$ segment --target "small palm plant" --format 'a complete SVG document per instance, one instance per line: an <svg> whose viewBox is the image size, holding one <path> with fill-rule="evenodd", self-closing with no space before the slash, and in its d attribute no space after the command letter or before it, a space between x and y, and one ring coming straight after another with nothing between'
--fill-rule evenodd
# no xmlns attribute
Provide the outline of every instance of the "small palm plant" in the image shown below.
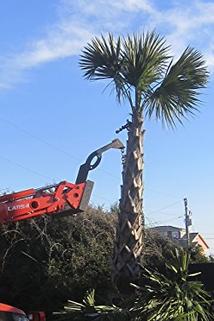
<svg viewBox="0 0 214 321"><path fill-rule="evenodd" d="M188 254L182 250L178 251L177 248L170 263L166 263L166 273L162 274L157 271L153 273L145 269L145 280L146 284L142 287L132 285L137 289L138 295L130 311L134 312L137 316L136 320L140 320L144 319L148 321L167 321L171 320L176 321L206 321L210 320L210 314L211 298L208 293L204 290L201 282L193 281L194 277L201 273L189 274L188 271L189 259L190 259Z"/></svg>
<svg viewBox="0 0 214 321"><path fill-rule="evenodd" d="M59 319L62 321L69 320L69 321L73 320L78 321L90 320L103 321L130 321L130 319L127 311L114 305L109 306L105 305L95 305L95 291L94 289L88 292L87 293L82 303L74 302L76 301L69 300L65 308L66 313L63 318Z"/></svg>

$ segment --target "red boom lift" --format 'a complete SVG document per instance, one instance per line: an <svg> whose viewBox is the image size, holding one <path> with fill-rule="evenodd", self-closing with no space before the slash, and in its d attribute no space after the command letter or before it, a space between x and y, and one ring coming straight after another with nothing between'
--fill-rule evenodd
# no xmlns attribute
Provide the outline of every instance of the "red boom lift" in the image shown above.
<svg viewBox="0 0 214 321"><path fill-rule="evenodd" d="M3 223L15 222L26 219L44 215L45 214L50 214L48 215L59 213L60 215L65 214L75 214L84 211L88 204L93 186L93 182L88 180L87 177L90 170L92 170L98 166L101 160L103 152L111 148L118 149L123 149L124 147L120 140L116 139L110 143L98 149L89 155L85 163L81 165L75 183L71 183L66 181L63 181L57 184L35 189L33 188L0 196L0 223L5 224Z"/></svg>
<svg viewBox="0 0 214 321"><path fill-rule="evenodd" d="M110 143L96 150L89 155L85 163L81 165L75 183L71 183L66 181L63 181L57 184L35 189L29 189L0 196L0 223L4 224L41 216L47 214L72 215L85 210L88 204L91 194L93 186L93 182L87 179L89 171L95 169L99 164L102 158L102 154L110 148L119 149L125 148L119 139L115 139ZM23 311L11 306L3 304L0 304L0 321L27 321L26 315ZM36 312L30 314L30 319L34 321L45 321L45 317L43 312Z"/></svg>

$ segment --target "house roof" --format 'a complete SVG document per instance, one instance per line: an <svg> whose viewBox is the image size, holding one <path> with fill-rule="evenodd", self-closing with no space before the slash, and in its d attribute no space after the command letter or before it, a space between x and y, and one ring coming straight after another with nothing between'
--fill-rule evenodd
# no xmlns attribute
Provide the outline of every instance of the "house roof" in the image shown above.
<svg viewBox="0 0 214 321"><path fill-rule="evenodd" d="M194 240L196 237L197 236L198 236L207 248L208 250L209 248L209 247L205 240L204 239L201 235L202 234L196 233L190 233L190 238L191 242L194 242Z"/></svg>
<svg viewBox="0 0 214 321"><path fill-rule="evenodd" d="M198 236L207 248L208 250L209 248L209 247L205 240L204 239L201 235L201 234L197 232L193 232L189 234L191 243L194 243L194 239ZM182 238L182 240L185 240L186 238L186 233Z"/></svg>
<svg viewBox="0 0 214 321"><path fill-rule="evenodd" d="M196 232L192 233L190 233L190 241L193 242L196 236L199 235L200 237L200 234Z"/></svg>
<svg viewBox="0 0 214 321"><path fill-rule="evenodd" d="M156 226L149 229L167 229L167 228L179 230L185 230L183 228L179 227L172 226L168 225L163 225L159 226Z"/></svg>

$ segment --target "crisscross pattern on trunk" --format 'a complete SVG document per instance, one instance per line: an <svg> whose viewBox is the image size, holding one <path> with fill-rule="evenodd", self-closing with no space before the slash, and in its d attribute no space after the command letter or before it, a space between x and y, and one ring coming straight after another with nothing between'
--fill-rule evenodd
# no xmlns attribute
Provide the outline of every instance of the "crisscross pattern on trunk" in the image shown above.
<svg viewBox="0 0 214 321"><path fill-rule="evenodd" d="M119 278L132 279L136 279L139 272L139 267L138 263L139 257L142 252L144 235L143 206L142 202L143 188L143 181L142 177L143 169L143 138L144 134L142 131L143 120L141 114L136 112L132 118L132 123L128 132L127 148L125 161L123 171L123 184L121 188L120 210L118 219L117 234L113 258L113 280L115 281Z"/></svg>

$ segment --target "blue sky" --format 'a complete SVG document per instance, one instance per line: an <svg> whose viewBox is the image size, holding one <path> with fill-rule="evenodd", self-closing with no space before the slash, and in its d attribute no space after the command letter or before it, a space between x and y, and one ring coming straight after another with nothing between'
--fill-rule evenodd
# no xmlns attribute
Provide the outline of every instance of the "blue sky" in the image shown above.
<svg viewBox="0 0 214 321"><path fill-rule="evenodd" d="M214 1L185 1L107 0L48 0L44 1L32 0L8 0L1 3L0 18L0 119L1 149L0 154L1 178L0 190L18 190L30 187L37 187L64 179L74 181L79 166L90 152L115 138L115 129L124 124L129 114L128 105L118 105L110 91L103 91L105 84L101 82L89 82L83 79L78 63L78 57L82 48L93 36L110 31L117 35L155 29L164 36L172 47L172 52L177 58L188 44L202 51L211 74L208 86L201 96L203 102L200 106L201 112L196 117L185 122L184 127L179 126L175 131L163 128L161 124L154 121L146 122L145 153L145 216L149 226L160 224L183 226L183 217L184 213L183 198L187 196L193 215L193 231L200 231L214 252L214 209L213 201L214 181L214 157L213 128L214 110L212 105L213 99L213 89L214 49L213 41L214 19ZM107 207L119 199L121 179L121 154L116 151L109 151L104 157L99 169L90 174L90 178L96 182L91 202ZM117 136L125 142L125 133Z"/></svg>

